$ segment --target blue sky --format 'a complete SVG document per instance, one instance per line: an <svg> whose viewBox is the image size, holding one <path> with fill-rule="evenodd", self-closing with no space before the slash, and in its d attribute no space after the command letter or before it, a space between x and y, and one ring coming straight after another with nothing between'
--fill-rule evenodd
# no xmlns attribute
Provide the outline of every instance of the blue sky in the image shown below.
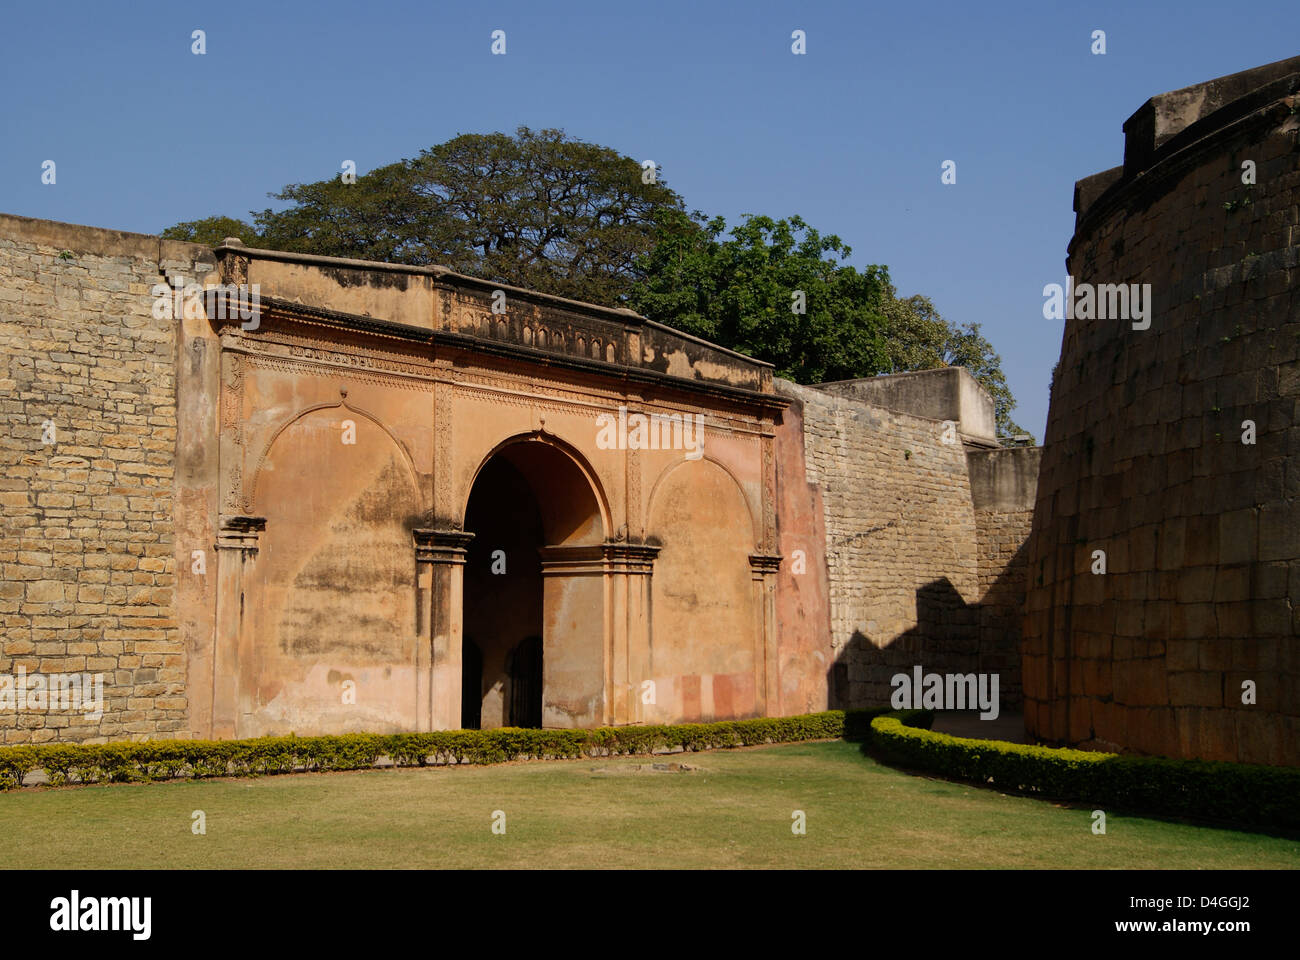
<svg viewBox="0 0 1300 960"><path fill-rule="evenodd" d="M462 133L552 127L655 163L691 208L735 219L744 213L795 214L852 245L854 264L887 263L901 294L925 293L951 321L977 322L998 351L1019 405L1013 416L1042 440L1051 370L1060 350L1061 322L1042 319L1042 285L1063 279L1074 180L1122 163L1122 121L1153 94L1300 54L1300 6L1295 0L1229 5L1194 0L1166 3L730 3L712 2L414 3L234 3L9 4L0 34L0 74L7 97L0 123L0 211L152 234L179 220L265 208L270 190L335 175L349 158L361 173ZM490 33L506 30L507 54L490 55ZM1094 29L1106 30L1107 54L1089 53ZM807 33L807 55L790 53L794 29ZM41 163L56 160L57 184L41 184ZM957 184L941 184L941 163L956 161ZM190 53L194 29L206 31L206 55Z"/></svg>

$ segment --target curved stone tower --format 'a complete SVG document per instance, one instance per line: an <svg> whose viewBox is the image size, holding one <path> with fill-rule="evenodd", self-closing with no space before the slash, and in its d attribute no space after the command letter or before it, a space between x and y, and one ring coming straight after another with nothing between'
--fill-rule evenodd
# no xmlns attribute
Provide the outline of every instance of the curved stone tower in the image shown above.
<svg viewBox="0 0 1300 960"><path fill-rule="evenodd" d="M1074 287L1059 301L1069 310L1052 393L1029 555L1023 666L1026 731L1046 742L1160 755L1300 765L1300 428L1294 415L1300 406L1300 65L1298 57L1152 98L1127 120L1124 165L1076 183L1076 228L1066 265Z"/></svg>

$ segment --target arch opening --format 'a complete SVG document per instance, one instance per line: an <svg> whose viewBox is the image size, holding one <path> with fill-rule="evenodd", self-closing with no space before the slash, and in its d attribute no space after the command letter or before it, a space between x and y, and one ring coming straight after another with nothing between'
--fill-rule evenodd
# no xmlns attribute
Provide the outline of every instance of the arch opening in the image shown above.
<svg viewBox="0 0 1300 960"><path fill-rule="evenodd" d="M509 443L495 451L481 467L470 489L463 528L475 536L468 546L463 582L462 723L466 728L582 726L602 722L604 627L600 550L605 531L598 499L586 474L568 453L546 441L526 440Z"/></svg>

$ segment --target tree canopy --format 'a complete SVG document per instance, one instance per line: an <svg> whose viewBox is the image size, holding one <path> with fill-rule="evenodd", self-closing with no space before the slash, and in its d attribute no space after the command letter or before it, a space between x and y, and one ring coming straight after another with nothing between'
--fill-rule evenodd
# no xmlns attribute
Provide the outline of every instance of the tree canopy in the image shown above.
<svg viewBox="0 0 1300 960"><path fill-rule="evenodd" d="M213 216L199 220L180 222L162 231L161 236L165 238L198 243L214 247L219 245L227 238L236 238L241 240L247 245L261 245L261 236L257 228L246 221L224 216Z"/></svg>
<svg viewBox="0 0 1300 960"><path fill-rule="evenodd" d="M727 234L724 219L676 213L664 217L652 252L644 259L626 300L632 308L657 321L774 364L779 375L805 384L949 366L965 366L993 397L998 434L1012 437L1026 433L1008 416L1015 403L1000 366L1001 360L975 323L959 327L944 320L927 296L899 297L885 266L869 264L860 270L846 263L853 251L836 235L822 235L796 215L779 221L765 216L747 216Z"/></svg>
<svg viewBox="0 0 1300 960"><path fill-rule="evenodd" d="M657 321L774 364L779 374L805 384L952 365L965 365L993 396L1000 435L1025 433L1008 416L1015 404L998 356L975 323L959 327L943 319L930 300L920 294L900 299L884 265L849 265L851 249L836 235L823 235L796 215L783 219L749 214L729 230L724 219L689 213L659 172L609 148L570 138L561 130L519 128L515 133L465 134L359 176L288 185L270 197L287 205L251 213L249 221L220 216L181 222L163 231L164 237L216 245L229 235L265 248L415 265L438 264L492 281L610 306L629 306Z"/></svg>
<svg viewBox="0 0 1300 960"><path fill-rule="evenodd" d="M665 213L681 209L682 202L656 169L650 176L638 162L611 149L567 137L562 131L519 128L516 134L465 134L421 152L418 157L379 167L349 183L337 175L317 182L289 185L271 197L290 204L282 210L266 209L253 214L253 226L241 224L252 236L244 239L274 249L418 265L439 264L493 281L598 303L619 303L634 275L635 260L650 251L658 222ZM227 217L178 224L163 234L178 239L206 239Z"/></svg>
<svg viewBox="0 0 1300 960"><path fill-rule="evenodd" d="M888 362L882 299L889 279L885 268L873 265L861 270L839 263L852 253L837 235L823 236L797 216L777 221L765 216L748 216L724 238L725 222L721 217L691 225L683 214L669 219L651 253L640 264L640 277L629 292L629 306L655 320L774 364L779 375L807 384L862 376L863 370L878 371Z"/></svg>

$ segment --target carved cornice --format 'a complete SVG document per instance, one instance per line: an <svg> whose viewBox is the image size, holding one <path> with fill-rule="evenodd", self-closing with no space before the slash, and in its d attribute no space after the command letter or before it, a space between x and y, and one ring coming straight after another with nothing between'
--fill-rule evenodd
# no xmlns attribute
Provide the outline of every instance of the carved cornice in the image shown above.
<svg viewBox="0 0 1300 960"><path fill-rule="evenodd" d="M791 403L788 399L778 395L730 385L675 376L648 369L541 350L508 342L448 331L438 331L434 333L435 345L459 347L470 353L526 361L539 365L586 372L625 383L663 388L704 395L715 400L760 408L770 416L784 409Z"/></svg>
<svg viewBox="0 0 1300 960"><path fill-rule="evenodd" d="M367 382L409 390L430 390L437 380L400 371L390 371L380 363L368 364L364 362L367 358L359 355L353 358L358 362L337 364L313 359L296 359L270 353L244 349L237 349L232 351L246 357L249 363L257 367L307 375L343 377L355 382Z"/></svg>
<svg viewBox="0 0 1300 960"><path fill-rule="evenodd" d="M259 296L259 332L263 327L283 322L314 323L320 325L345 329L378 337L428 344L433 338L433 330L369 317L345 313L269 296ZM224 308L225 320L209 319L219 324L223 332L243 332L239 319L232 320L227 296L219 290L213 298L214 305ZM214 313L220 316L222 311L214 308Z"/></svg>
<svg viewBox="0 0 1300 960"><path fill-rule="evenodd" d="M449 330L434 330L310 306L270 296L261 296L259 328L255 334L243 330L238 320L215 321L224 337L230 336L246 344L262 342L270 328L285 324L300 323L345 330L379 340L402 341L412 345L430 345L435 351L439 348L458 348L472 355L497 357L525 363L534 369L539 366L586 372L607 380L703 395L709 401L735 404L748 409L759 408L764 415L771 416L788 406L791 401L776 394L717 382L674 376L641 366L607 361Z"/></svg>
<svg viewBox="0 0 1300 960"><path fill-rule="evenodd" d="M218 549L239 550L254 554L258 552L258 542L260 533L265 530L266 518L246 516L222 516L220 520L216 545Z"/></svg>
<svg viewBox="0 0 1300 960"><path fill-rule="evenodd" d="M222 330L221 339L222 350L247 357L252 361L271 368L313 372L346 373L357 379L367 379L404 386L437 382L439 369L424 353L408 345L367 338L370 342L360 343L355 336L339 340L337 327L296 320L287 328L259 330L256 335L247 335L235 328Z"/></svg>
<svg viewBox="0 0 1300 960"><path fill-rule="evenodd" d="M754 578L758 579L765 575L777 573L784 558L780 555L766 554L750 554L749 560Z"/></svg>
<svg viewBox="0 0 1300 960"><path fill-rule="evenodd" d="M656 545L609 542L603 545L606 564L610 572L643 575L652 574L653 564L662 547Z"/></svg>
<svg viewBox="0 0 1300 960"><path fill-rule="evenodd" d="M413 532L417 562L449 564L464 564L468 545L474 537L473 533L457 530L445 530L426 528L415 528Z"/></svg>

